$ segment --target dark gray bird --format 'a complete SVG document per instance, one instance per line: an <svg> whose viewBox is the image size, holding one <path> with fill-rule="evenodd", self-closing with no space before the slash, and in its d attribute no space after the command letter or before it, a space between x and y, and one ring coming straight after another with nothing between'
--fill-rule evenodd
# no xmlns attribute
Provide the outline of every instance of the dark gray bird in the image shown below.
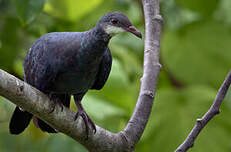
<svg viewBox="0 0 231 152"><path fill-rule="evenodd" d="M58 103L68 107L70 106L70 96L74 94L74 98L78 111L75 118L76 120L78 116L82 117L86 126L86 132L88 136L89 125L91 126L96 133L96 127L85 111L81 103L83 97L89 89L93 89L100 90L104 85L108 78L111 69L112 59L108 44L111 38L115 35L122 32L130 32L140 38L142 37L141 33L135 28L124 14L117 12L113 12L105 15L100 19L94 28L84 32L57 32L45 34L34 43L27 54L24 61L24 80L28 83L46 94L56 103ZM50 133L54 133L57 131L43 121L36 117L26 111L24 111L17 106L10 121L10 133L15 134L19 134L24 131L33 116L34 124L43 131Z"/></svg>

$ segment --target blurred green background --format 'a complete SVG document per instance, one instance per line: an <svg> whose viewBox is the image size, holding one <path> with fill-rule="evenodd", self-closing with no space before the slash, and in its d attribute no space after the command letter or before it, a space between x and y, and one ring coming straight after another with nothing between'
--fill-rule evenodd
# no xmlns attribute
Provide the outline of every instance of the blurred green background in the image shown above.
<svg viewBox="0 0 231 152"><path fill-rule="evenodd" d="M161 13L164 17L163 34L161 44L161 62L163 68L160 74L154 107L146 129L136 148L136 152L172 152L185 138L195 123L196 118L201 117L207 110L212 103L218 89L231 67L231 0L161 0ZM37 38L46 33L56 31L83 31L92 28L102 15L111 11L119 11L125 13L136 27L144 34L144 19L142 11L141 1L137 0L47 0L0 0L0 68L23 79L22 66L23 59L28 49ZM96 124L113 132L117 132L123 129L128 121L133 111L139 91L140 79L142 75L143 53L144 42L125 32L113 38L110 43L113 57L113 65L110 77L102 91L90 91L84 98L83 104L90 116ZM48 135L35 128L33 124L22 134L18 136L10 135L8 131L8 124L15 105L0 97L0 152L55 152L60 151L77 152L87 152L85 148L70 138L62 134ZM222 106L222 113L210 122L199 136L190 152L231 152L231 95L230 90ZM72 110L76 109L72 101Z"/></svg>

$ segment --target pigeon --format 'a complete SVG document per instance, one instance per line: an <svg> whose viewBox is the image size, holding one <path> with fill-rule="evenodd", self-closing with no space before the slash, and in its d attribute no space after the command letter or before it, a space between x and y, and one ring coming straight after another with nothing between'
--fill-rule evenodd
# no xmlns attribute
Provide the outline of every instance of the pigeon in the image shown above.
<svg viewBox="0 0 231 152"><path fill-rule="evenodd" d="M86 134L88 135L90 127L91 127L95 134L96 131L96 127L94 123L88 115L81 103L82 99L87 92L91 89L99 90L102 89L106 82L111 71L112 59L111 53L108 45L111 38L116 35L123 32L129 32L142 39L142 34L134 27L126 15L119 12L111 12L104 15L92 29L82 32L54 32L43 35L35 42L33 44L29 50L24 60L23 68L24 72L24 81L36 88L45 94L50 98L54 105L59 104L69 108L71 95L74 95L74 100L78 110L73 120L74 122L78 117L82 117L83 120L86 127ZM16 107L10 121L9 130L11 134L20 134L27 128L32 118L35 125L43 131L50 133L56 133L57 131L39 118L28 112L18 107Z"/></svg>

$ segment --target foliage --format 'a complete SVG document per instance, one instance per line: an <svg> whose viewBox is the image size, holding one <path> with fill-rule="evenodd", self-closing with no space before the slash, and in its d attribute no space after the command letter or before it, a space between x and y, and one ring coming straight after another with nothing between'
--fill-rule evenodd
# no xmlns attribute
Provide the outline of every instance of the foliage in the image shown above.
<svg viewBox="0 0 231 152"><path fill-rule="evenodd" d="M186 0L161 0L161 11L165 20L161 48L161 62L163 69L160 75L157 93L152 114L144 134L135 151L159 151L166 152L173 151L184 139L194 125L196 118L201 117L207 110L211 104L221 83L231 67L231 53L230 49L231 27L230 8L231 4L230 0ZM140 3L130 0L93 0L89 1L73 0L42 0L38 1L28 0L19 1L15 0L0 0L0 68L11 73L23 79L22 65L23 59L30 46L37 38L46 33L56 31L83 31L93 27L99 18L104 14L111 11L119 11L127 14L135 26L144 33L144 23ZM126 32L113 38L110 45L114 59L110 77L105 87L100 91L90 91L84 99L83 104L89 114L97 124L116 133L124 128L132 113L137 100L142 72L143 42ZM32 124L22 135L16 136L8 134L8 124L15 105L0 97L0 152L7 152L15 151L19 152L40 151L46 152L61 151L87 151L79 144L62 134L48 135L40 131ZM229 93L222 107L222 113L215 118L202 132L196 141L195 146L191 151L198 152L210 151L215 152L226 152L231 151L231 121L229 117L231 113L231 93ZM75 106L72 101L72 109L76 110Z"/></svg>

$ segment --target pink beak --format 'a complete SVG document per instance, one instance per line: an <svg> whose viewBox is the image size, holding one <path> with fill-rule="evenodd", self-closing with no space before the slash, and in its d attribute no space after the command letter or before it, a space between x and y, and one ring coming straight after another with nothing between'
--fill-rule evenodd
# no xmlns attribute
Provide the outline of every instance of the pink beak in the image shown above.
<svg viewBox="0 0 231 152"><path fill-rule="evenodd" d="M127 28L125 28L125 30L133 34L142 39L142 35L141 32L138 31L135 26L130 26Z"/></svg>

